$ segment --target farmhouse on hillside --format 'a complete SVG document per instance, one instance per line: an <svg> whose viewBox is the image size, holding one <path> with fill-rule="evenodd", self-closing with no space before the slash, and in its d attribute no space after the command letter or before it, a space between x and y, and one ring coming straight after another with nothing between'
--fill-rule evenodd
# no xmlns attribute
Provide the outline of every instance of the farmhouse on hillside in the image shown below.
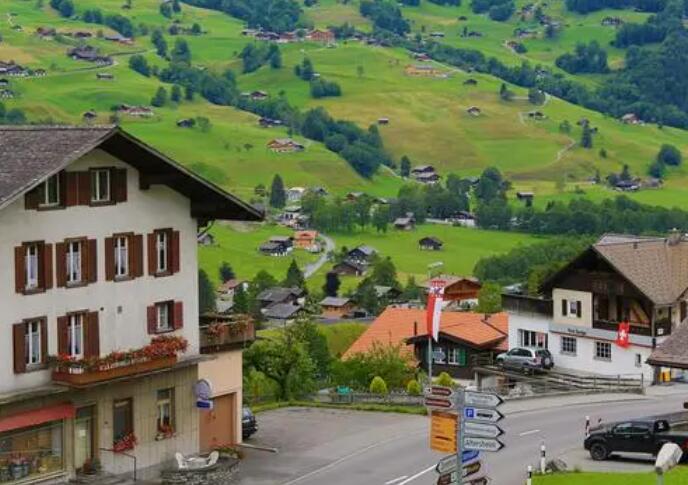
<svg viewBox="0 0 688 485"><path fill-rule="evenodd" d="M277 256L281 257L290 254L293 249L292 239L288 236L273 236L267 241L259 246L259 250L262 254L272 256Z"/></svg>
<svg viewBox="0 0 688 485"><path fill-rule="evenodd" d="M466 277L450 275L440 275L429 279L420 284L420 286L426 294L432 286L437 282L441 282L444 293L443 299L447 304L451 302L459 303L465 301L477 300L479 292L482 286L477 278L471 277Z"/></svg>
<svg viewBox="0 0 688 485"><path fill-rule="evenodd" d="M439 238L432 236L427 236L419 239L419 247L421 250L425 250L438 251L442 249L443 243Z"/></svg>
<svg viewBox="0 0 688 485"><path fill-rule="evenodd" d="M535 196L534 192L530 191L518 191L516 194L517 199L520 201L524 202L528 205L532 204L533 200Z"/></svg>
<svg viewBox="0 0 688 485"><path fill-rule="evenodd" d="M351 299L344 297L331 297L327 296L319 304L321 308L321 317L333 319L341 318L350 313L355 309L355 304Z"/></svg>
<svg viewBox="0 0 688 485"><path fill-rule="evenodd" d="M320 250L319 246L317 242L318 232L313 230L308 231L296 231L293 236L293 243L296 248L314 252Z"/></svg>
<svg viewBox="0 0 688 485"><path fill-rule="evenodd" d="M400 217L394 220L393 227L398 230L409 231L413 230L415 227L415 218L413 213L407 213L404 217Z"/></svg>
<svg viewBox="0 0 688 485"><path fill-rule="evenodd" d="M476 106L472 106L467 109L467 113L472 116L476 117L481 115L481 113L482 113L480 108Z"/></svg>
<svg viewBox="0 0 688 485"><path fill-rule="evenodd" d="M343 276L362 276L367 270L367 265L348 259L334 265L331 271L338 275Z"/></svg>
<svg viewBox="0 0 688 485"><path fill-rule="evenodd" d="M274 139L267 143L267 147L274 152L283 153L288 152L292 152L303 151L306 147L290 138L280 138L278 139Z"/></svg>
<svg viewBox="0 0 688 485"><path fill-rule="evenodd" d="M445 72L438 68L428 64L418 64L414 65L407 65L404 71L407 75L417 77L447 77L447 74Z"/></svg>
<svg viewBox="0 0 688 485"><path fill-rule="evenodd" d="M363 264L367 264L371 263L374 258L377 254L377 250L371 246L365 245L360 245L355 248L351 250L347 253L346 259Z"/></svg>

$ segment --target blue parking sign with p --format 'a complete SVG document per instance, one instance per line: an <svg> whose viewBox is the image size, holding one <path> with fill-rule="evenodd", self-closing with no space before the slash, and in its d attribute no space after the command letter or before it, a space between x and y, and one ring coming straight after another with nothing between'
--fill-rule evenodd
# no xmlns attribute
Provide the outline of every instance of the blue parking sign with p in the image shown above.
<svg viewBox="0 0 688 485"><path fill-rule="evenodd" d="M466 418L470 419L475 418L475 408L467 407L464 410L465 418Z"/></svg>

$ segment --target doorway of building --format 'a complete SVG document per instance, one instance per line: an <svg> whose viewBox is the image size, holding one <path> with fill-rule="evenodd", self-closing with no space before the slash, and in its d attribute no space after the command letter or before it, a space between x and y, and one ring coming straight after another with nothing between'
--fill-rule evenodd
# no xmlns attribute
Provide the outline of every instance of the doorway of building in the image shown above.
<svg viewBox="0 0 688 485"><path fill-rule="evenodd" d="M202 451L207 451L219 445L232 445L237 443L237 424L239 417L237 406L235 392L221 396L213 397L213 410L209 411L200 411L200 443Z"/></svg>
<svg viewBox="0 0 688 485"><path fill-rule="evenodd" d="M95 406L86 406L77 409L74 427L74 465L77 471L83 471L84 465L92 461L94 457L95 410Z"/></svg>

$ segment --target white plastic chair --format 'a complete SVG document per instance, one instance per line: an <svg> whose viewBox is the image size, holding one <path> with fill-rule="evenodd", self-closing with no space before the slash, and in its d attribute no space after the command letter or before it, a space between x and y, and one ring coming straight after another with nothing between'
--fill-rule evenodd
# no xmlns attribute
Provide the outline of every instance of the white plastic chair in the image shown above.
<svg viewBox="0 0 688 485"><path fill-rule="evenodd" d="M184 457L181 453L178 452L174 454L178 465L178 469L188 469L188 465L187 462Z"/></svg>

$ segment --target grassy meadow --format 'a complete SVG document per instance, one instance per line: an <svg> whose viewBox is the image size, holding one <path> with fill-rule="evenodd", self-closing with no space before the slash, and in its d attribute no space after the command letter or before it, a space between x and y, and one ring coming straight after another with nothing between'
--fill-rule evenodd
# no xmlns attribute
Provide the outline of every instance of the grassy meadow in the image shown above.
<svg viewBox="0 0 688 485"><path fill-rule="evenodd" d="M339 358L366 329L368 325L364 323L354 322L340 322L342 323L324 324L319 324L318 327L327 340L328 349L333 357ZM275 338L282 330L280 329L267 329L257 331L258 336L262 338Z"/></svg>
<svg viewBox="0 0 688 485"><path fill-rule="evenodd" d="M533 480L534 485L644 485L656 482L656 474L652 473L566 473L541 477L537 475ZM688 483L688 467L682 466L671 471L666 474L663 483L666 485L683 485Z"/></svg>

